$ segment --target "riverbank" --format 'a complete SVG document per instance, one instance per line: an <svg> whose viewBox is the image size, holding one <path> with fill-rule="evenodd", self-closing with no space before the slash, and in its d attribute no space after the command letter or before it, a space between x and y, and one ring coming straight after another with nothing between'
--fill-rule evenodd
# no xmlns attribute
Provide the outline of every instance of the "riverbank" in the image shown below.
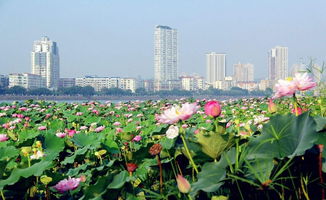
<svg viewBox="0 0 326 200"><path fill-rule="evenodd" d="M149 100L172 99L170 100L184 98L207 99L213 99L224 100L228 99L249 98L254 96L210 96L206 95L186 96L160 96L156 95L150 96L137 96L139 95L131 96L119 96L111 95L95 96L97 95L91 96L84 96L78 95L74 96L66 95L57 95L59 96L51 95L47 96L47 95L42 96L28 95L0 95L0 101L22 101L31 99L35 100L58 101L134 101L138 100L142 101Z"/></svg>

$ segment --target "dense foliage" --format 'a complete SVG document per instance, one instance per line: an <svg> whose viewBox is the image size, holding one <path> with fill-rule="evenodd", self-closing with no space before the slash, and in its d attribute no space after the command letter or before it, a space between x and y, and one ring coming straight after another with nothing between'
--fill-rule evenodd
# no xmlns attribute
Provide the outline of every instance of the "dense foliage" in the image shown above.
<svg viewBox="0 0 326 200"><path fill-rule="evenodd" d="M273 102L266 98L255 98L223 101L205 106L207 100L193 100L189 99L118 103L110 103L90 102L82 104L28 101L0 104L0 189L2 198L15 199L162 199L322 199L324 185L323 180L326 171L325 154L321 154L321 150L326 146L326 97L296 98L301 109L300 113L293 111L293 101L289 98L278 99ZM179 116L179 112L187 112L175 105L196 105L196 112L189 116ZM179 119L170 122L168 112L163 118L161 114L175 107ZM204 107L211 110L205 114Z"/></svg>
<svg viewBox="0 0 326 200"><path fill-rule="evenodd" d="M67 88L60 88L56 91L52 91L46 88L31 89L29 90L19 86L15 86L10 88L0 88L0 95L53 95L79 95L86 96L101 95L124 96L160 96L164 97L169 96L185 96L189 97L201 95L214 95L237 96L248 96L246 95L255 96L263 96L272 94L272 90L269 88L264 91L258 90L250 91L236 87L233 87L229 90L222 90L211 87L206 90L191 91L183 90L177 90L177 89L169 91L159 91L155 92L151 91L147 91L143 88L137 88L134 93L130 90L125 90L118 88L104 88L100 91L96 92L93 87L89 86L82 87L78 86L71 87Z"/></svg>

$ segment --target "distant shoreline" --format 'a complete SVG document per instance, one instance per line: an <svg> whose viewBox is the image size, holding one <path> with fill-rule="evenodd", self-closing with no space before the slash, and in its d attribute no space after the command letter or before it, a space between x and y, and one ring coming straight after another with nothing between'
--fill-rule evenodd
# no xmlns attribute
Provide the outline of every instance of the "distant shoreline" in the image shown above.
<svg viewBox="0 0 326 200"><path fill-rule="evenodd" d="M137 96L118 96L112 95L108 96L83 96L75 95L77 96L62 95L56 96L52 95L48 96L44 95L45 96L23 95L0 95L0 101L22 101L31 99L36 100L58 101L93 101L91 100L100 101L106 101L115 100L113 101L121 100L126 101L147 100L174 99L186 98L205 99L212 99L214 98L219 100L232 99L246 98L255 97L260 97L258 96L217 96L219 95L213 96L202 95L190 96Z"/></svg>

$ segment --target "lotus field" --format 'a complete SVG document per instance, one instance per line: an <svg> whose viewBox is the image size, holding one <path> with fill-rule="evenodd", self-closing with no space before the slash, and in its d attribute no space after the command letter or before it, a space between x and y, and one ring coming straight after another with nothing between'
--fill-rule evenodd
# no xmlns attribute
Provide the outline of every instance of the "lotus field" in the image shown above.
<svg viewBox="0 0 326 200"><path fill-rule="evenodd" d="M79 104L75 103L61 103L29 100L24 102L4 103L0 104L0 195L2 199L157 199L260 199L324 199L325 177L326 167L324 150L326 143L326 98L321 96L317 97L308 97L303 93L317 85L305 76L299 76L292 80L281 80L276 86L277 91L274 98L252 98L221 101L188 99L117 103L109 103L91 102Z"/></svg>

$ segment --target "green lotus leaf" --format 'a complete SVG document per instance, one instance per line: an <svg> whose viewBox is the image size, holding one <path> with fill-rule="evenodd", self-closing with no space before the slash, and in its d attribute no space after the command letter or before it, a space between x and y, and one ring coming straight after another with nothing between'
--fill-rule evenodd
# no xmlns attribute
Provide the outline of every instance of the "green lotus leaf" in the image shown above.
<svg viewBox="0 0 326 200"><path fill-rule="evenodd" d="M316 124L312 117L310 117L308 112L307 112L297 117L291 114L285 115L278 115L271 117L270 121L266 124L265 124L263 129L262 134L253 139L249 144L249 152L248 159L259 158L280 158L298 156L304 154L306 150L311 148L315 143L317 141L318 135L316 131Z"/></svg>
<svg viewBox="0 0 326 200"><path fill-rule="evenodd" d="M114 176L113 180L108 186L109 189L118 189L122 187L125 183L126 181L127 183L128 176L129 176L127 171L121 171L120 173Z"/></svg>
<svg viewBox="0 0 326 200"><path fill-rule="evenodd" d="M233 142L233 135L232 135L228 133L224 134L218 133L212 131L208 133L201 132L197 134L196 135L198 143L202 146L202 151L213 159L217 159L223 152L232 146Z"/></svg>

